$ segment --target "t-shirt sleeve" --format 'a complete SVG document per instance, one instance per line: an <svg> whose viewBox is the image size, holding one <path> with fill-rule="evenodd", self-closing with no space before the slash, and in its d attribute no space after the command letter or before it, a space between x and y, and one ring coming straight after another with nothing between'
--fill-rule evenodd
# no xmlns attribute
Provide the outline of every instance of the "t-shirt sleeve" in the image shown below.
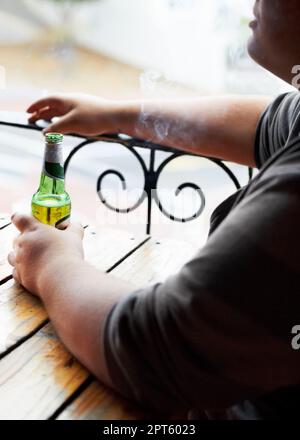
<svg viewBox="0 0 300 440"><path fill-rule="evenodd" d="M124 396L152 409L167 412L194 408L203 409L223 409L244 400L258 397L274 390L299 383L300 360L299 353L293 350L291 344L291 330L299 321L300 299L299 291L300 259L300 205L299 201L300 185L300 147L291 154L284 156L252 182L246 196L221 224L202 249L182 269L179 273L170 277L164 282L135 291L116 305L111 311L105 323L104 342L105 357L114 387Z"/></svg>
<svg viewBox="0 0 300 440"><path fill-rule="evenodd" d="M262 115L259 122L256 134L255 145L255 159L256 165L259 169L279 150L283 148L289 143L299 136L300 130L300 92L292 92L280 95L269 105Z"/></svg>

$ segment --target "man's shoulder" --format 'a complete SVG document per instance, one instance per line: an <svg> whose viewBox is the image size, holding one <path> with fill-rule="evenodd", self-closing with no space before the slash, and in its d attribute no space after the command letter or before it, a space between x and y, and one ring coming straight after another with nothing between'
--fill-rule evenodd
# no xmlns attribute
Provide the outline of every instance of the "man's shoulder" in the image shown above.
<svg viewBox="0 0 300 440"><path fill-rule="evenodd" d="M291 141L281 150L276 152L264 165L260 170L256 180L260 185L268 182L268 185L272 179L276 185L275 186L288 184L286 188L289 189L289 185L300 190L300 135Z"/></svg>
<svg viewBox="0 0 300 440"><path fill-rule="evenodd" d="M295 138L300 135L300 92L289 92L280 95L269 105L262 115L259 121L256 133L254 151L256 164L259 169L262 168L275 153L285 148L288 143Z"/></svg>

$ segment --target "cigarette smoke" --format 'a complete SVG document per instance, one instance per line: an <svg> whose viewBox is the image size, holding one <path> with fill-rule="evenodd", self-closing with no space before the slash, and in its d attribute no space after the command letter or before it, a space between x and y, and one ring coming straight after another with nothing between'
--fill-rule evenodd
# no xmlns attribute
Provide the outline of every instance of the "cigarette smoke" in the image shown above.
<svg viewBox="0 0 300 440"><path fill-rule="evenodd" d="M140 77L140 87L142 92L143 98L141 105L137 132L140 128L143 134L148 131L153 132L156 142L161 143L169 136L177 139L178 144L182 143L185 146L188 142L191 147L194 143L193 136L190 136L191 130L189 129L191 122L188 108L182 104L183 98L190 99L189 95L182 96L182 90L179 84L169 79L158 70L147 70ZM180 112L174 109L180 107ZM193 93L193 100L197 96ZM172 113L172 105L175 113L171 114Z"/></svg>
<svg viewBox="0 0 300 440"><path fill-rule="evenodd" d="M144 100L141 106L140 119L139 121L141 125L146 125L151 123L154 129L155 134L160 142L168 136L170 129L170 122L164 118L157 117L157 114L163 111L163 100L173 97L178 86L173 82L167 79L162 73L157 70L149 70L140 75L140 86ZM156 113L155 117L151 110L151 100L153 100L157 98Z"/></svg>

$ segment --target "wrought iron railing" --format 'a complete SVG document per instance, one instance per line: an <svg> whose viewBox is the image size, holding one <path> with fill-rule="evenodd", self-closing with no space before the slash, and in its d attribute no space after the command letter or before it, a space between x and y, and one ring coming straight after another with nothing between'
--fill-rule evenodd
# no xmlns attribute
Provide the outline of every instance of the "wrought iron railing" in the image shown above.
<svg viewBox="0 0 300 440"><path fill-rule="evenodd" d="M178 217L168 212L164 207L158 195L158 180L161 174L169 163L178 158L184 156L189 156L204 157L172 148L162 146L154 143L133 138L123 135L116 135L115 134L98 136L91 138L86 138L76 135L70 135L81 139L79 144L72 149L65 161L65 172L67 173L70 163L75 154L83 148L96 142L102 141L108 143L116 143L121 145L134 155L140 165L144 175L144 186L141 195L138 199L132 206L125 208L113 207L103 195L102 183L108 175L114 175L118 177L124 190L127 188L126 180L122 172L114 169L105 170L98 178L96 188L98 194L101 201L107 208L116 212L124 214L132 212L138 208L147 199L147 208L146 231L148 235L151 231L151 223L152 205L154 201L163 215L176 222L180 222L185 223L197 219L203 212L205 205L205 196L199 185L191 182L184 182L175 189L175 196L179 195L182 190L189 188L195 191L199 197L199 206L197 210L194 214L187 217ZM208 160L220 167L227 175L238 191L241 187L241 183L233 172L224 161L217 159L205 157ZM41 131L44 128L36 124L23 124L11 122L0 121L0 125L8 126L18 128ZM167 158L162 161L156 169L156 152L164 152L168 154ZM150 157L147 164L141 152L146 149L150 152ZM248 168L249 180L251 180L253 175L253 170Z"/></svg>

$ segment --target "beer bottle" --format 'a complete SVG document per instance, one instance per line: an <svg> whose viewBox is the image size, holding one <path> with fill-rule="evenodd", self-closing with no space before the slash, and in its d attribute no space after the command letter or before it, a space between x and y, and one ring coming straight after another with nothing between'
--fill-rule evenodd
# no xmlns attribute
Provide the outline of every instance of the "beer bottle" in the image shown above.
<svg viewBox="0 0 300 440"><path fill-rule="evenodd" d="M65 190L64 181L63 154L63 135L58 133L47 133L45 139L46 140L43 168L41 175L39 188L32 198L32 215L43 223L57 227L61 229L65 228L68 224L71 211L71 201L69 195Z"/></svg>

